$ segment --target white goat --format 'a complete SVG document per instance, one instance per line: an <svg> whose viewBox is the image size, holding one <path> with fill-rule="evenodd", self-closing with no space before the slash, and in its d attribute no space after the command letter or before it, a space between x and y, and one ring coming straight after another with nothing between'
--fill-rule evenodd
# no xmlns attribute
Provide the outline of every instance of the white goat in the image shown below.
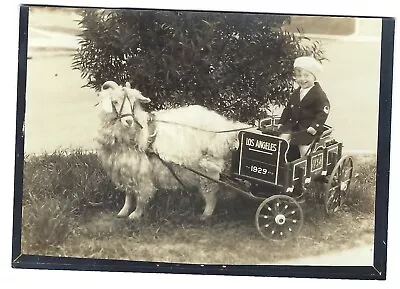
<svg viewBox="0 0 400 289"><path fill-rule="evenodd" d="M103 125L100 131L98 141L100 145L99 154L103 166L115 185L126 192L125 204L118 214L119 218L129 216L130 219L139 219L144 212L146 205L153 196L157 190L176 189L181 185L173 175L164 162L168 163L179 178L186 187L199 189L205 199L205 206L201 219L212 216L216 203L216 195L219 188L218 183L209 180L182 167L183 166L197 170L215 179L219 179L220 173L229 168L231 153L236 144L238 131L222 133L217 133L213 131L237 130L248 126L244 124L230 121L220 115L201 106L196 105L148 113L143 110L141 104L150 102L149 98L144 97L138 90L131 89L128 82L125 87L118 86L115 82L107 81L103 85L99 94L102 111L102 119ZM131 213L134 195L136 198L136 209Z"/></svg>

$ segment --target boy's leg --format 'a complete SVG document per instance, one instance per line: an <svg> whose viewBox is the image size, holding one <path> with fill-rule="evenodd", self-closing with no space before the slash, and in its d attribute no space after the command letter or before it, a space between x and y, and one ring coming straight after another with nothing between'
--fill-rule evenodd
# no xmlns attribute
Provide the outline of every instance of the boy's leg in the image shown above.
<svg viewBox="0 0 400 289"><path fill-rule="evenodd" d="M302 157L306 155L308 148L309 150L310 145L299 145L300 156Z"/></svg>
<svg viewBox="0 0 400 289"><path fill-rule="evenodd" d="M284 139L289 142L290 142L291 138L291 134L289 133L283 133L279 135L279 137Z"/></svg>

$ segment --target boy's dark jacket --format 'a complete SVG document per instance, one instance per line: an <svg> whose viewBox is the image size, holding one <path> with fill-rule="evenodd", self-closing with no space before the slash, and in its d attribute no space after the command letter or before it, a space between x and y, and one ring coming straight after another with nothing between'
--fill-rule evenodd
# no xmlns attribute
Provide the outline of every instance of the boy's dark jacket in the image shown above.
<svg viewBox="0 0 400 289"><path fill-rule="evenodd" d="M285 131L302 131L307 130L308 127L312 127L317 131L317 135L323 132L323 126L329 114L330 108L330 103L325 93L322 89L318 82L315 82L313 87L308 92L300 102L300 88L297 88L290 97L289 101L282 113L279 123L283 125L282 130Z"/></svg>

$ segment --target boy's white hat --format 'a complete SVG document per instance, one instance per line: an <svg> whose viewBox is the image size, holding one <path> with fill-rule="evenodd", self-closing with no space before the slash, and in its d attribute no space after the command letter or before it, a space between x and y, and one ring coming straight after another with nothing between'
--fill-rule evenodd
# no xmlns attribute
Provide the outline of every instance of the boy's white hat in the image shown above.
<svg viewBox="0 0 400 289"><path fill-rule="evenodd" d="M306 70L310 72L317 78L317 76L321 71L322 73L322 66L314 57L308 56L303 56L295 59L294 64L294 68L301 68Z"/></svg>

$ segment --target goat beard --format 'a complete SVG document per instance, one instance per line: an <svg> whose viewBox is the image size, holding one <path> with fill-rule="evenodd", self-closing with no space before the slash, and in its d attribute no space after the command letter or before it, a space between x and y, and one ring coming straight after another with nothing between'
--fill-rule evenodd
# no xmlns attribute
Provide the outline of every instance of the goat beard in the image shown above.
<svg viewBox="0 0 400 289"><path fill-rule="evenodd" d="M103 167L111 178L112 182L119 188L125 190L136 188L141 180L142 177L149 174L150 166L148 157L144 152L145 148L141 148L140 144L144 133L141 129L133 127L125 127L119 120L105 119L103 123L103 127L97 139L97 141L100 146L100 158Z"/></svg>
<svg viewBox="0 0 400 289"><path fill-rule="evenodd" d="M115 120L110 118L105 120L100 134L97 139L97 142L101 145L102 149L117 150L119 146L122 149L138 149L139 147L140 139L143 137L140 129L133 127L127 127L123 125L119 119Z"/></svg>

